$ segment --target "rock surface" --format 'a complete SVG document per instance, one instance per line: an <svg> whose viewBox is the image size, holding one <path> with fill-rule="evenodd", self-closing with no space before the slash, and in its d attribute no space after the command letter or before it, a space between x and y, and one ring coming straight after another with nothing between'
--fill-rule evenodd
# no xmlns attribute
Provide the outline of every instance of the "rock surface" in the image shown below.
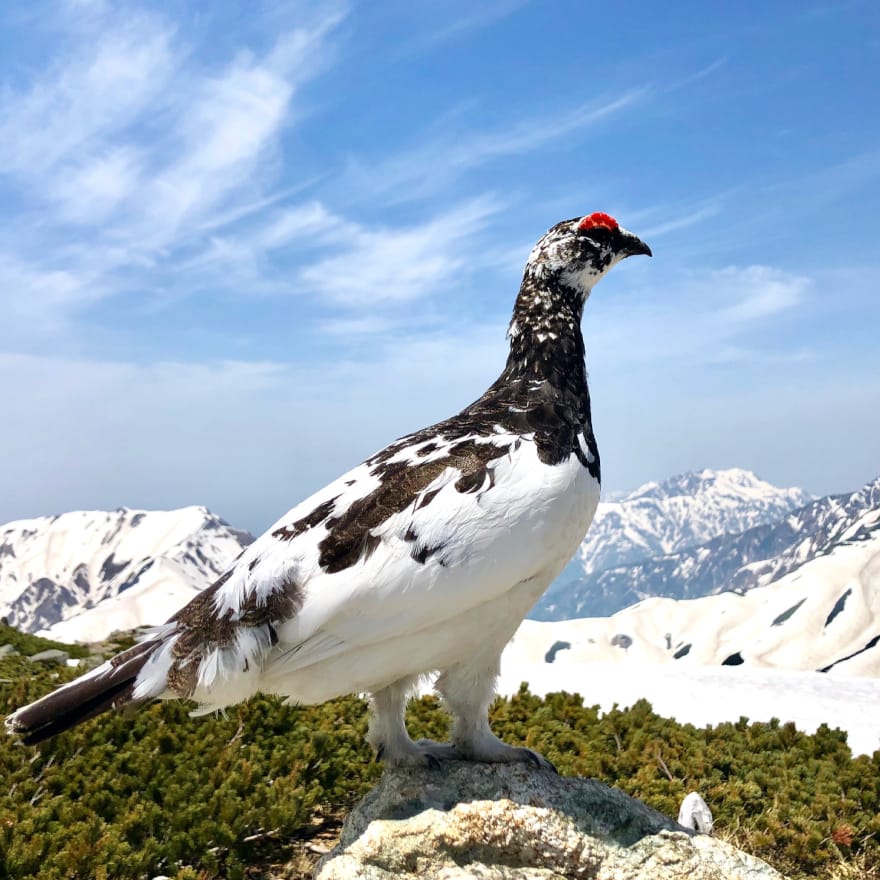
<svg viewBox="0 0 880 880"><path fill-rule="evenodd" d="M717 839L688 832L671 819L595 779L563 778L525 766L448 763L439 770L391 769L346 819L339 845L318 863L315 880L386 880L415 877L431 880L550 880L554 878L595 878L601 880L780 880L781 875L768 865Z"/></svg>
<svg viewBox="0 0 880 880"><path fill-rule="evenodd" d="M41 663L49 665L62 665L66 664L70 657L69 653L58 649L48 649L29 656L28 660L33 663Z"/></svg>

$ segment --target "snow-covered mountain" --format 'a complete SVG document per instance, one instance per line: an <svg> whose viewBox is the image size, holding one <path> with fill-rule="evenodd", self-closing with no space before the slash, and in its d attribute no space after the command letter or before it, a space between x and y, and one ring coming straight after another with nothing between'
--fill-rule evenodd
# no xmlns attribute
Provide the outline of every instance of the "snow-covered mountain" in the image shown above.
<svg viewBox="0 0 880 880"><path fill-rule="evenodd" d="M654 561L676 559L690 549L708 545L713 540L723 544L723 536L740 534L761 526L777 523L790 513L810 503L813 497L800 488L779 488L759 479L750 471L735 468L715 471L707 469L674 477L662 483L650 482L620 499L601 503L590 530L574 558L529 616L536 619L553 620L596 614L610 614L648 595L684 595L693 578L686 566L676 569L674 563L663 563L655 568ZM694 596L713 591L699 587Z"/></svg>
<svg viewBox="0 0 880 880"><path fill-rule="evenodd" d="M870 516L880 509L880 478L851 495L812 499L801 490L774 488L745 470L703 471L648 485L616 501L603 504L579 554L530 615L539 620L559 620L611 614L654 595L685 599L733 590L740 594L800 571L804 564L873 538L877 521ZM199 506L175 511L78 512L0 525L0 614L22 629L72 641L101 640L112 631L163 622L198 591L211 583L252 539ZM718 607L753 607L739 595L720 596ZM737 617L725 609L726 621Z"/></svg>
<svg viewBox="0 0 880 880"><path fill-rule="evenodd" d="M748 470L732 468L720 470L705 469L673 477L661 483L650 482L617 500L600 503L590 530L575 556L584 574L673 553L702 544L720 535L739 533L756 526L776 521L814 499L810 494L799 488L780 488L764 481Z"/></svg>
<svg viewBox="0 0 880 880"><path fill-rule="evenodd" d="M162 622L196 592L211 583L253 538L248 533L234 529L202 506L169 511L120 510L112 511L82 511L13 522L0 527L0 615L18 628L32 633L50 629L53 636L68 640L101 639L114 630Z"/></svg>
<svg viewBox="0 0 880 880"><path fill-rule="evenodd" d="M508 651L509 657L557 663L621 662L631 664L718 665L810 670L880 678L880 479L840 504L835 525L827 508L833 504L816 505L826 509L821 538L796 543L760 576L776 576L772 583L742 592L726 592L693 600L650 598L610 616L552 622L524 621ZM873 498L873 505L849 516L845 510ZM794 565L802 553L810 557L782 575L784 558ZM790 527L808 519L803 511L788 518ZM878 733L880 729L880 712L875 712Z"/></svg>
<svg viewBox="0 0 880 880"><path fill-rule="evenodd" d="M774 523L758 526L736 535L723 535L700 546L671 555L656 557L633 565L607 569L568 584L556 581L530 616L536 619L557 620L611 614L649 597L696 598L730 590L742 592L770 583L818 556L827 553L861 526L862 516L880 507L880 482L879 478L852 494L820 498Z"/></svg>

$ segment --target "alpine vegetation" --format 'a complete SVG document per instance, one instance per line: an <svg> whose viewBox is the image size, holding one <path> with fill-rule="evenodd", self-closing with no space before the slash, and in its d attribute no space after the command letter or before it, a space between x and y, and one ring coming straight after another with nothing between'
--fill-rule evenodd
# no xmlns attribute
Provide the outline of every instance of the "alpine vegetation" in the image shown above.
<svg viewBox="0 0 880 880"><path fill-rule="evenodd" d="M502 650L527 612L575 552L592 520L599 500L600 460L593 429L580 321L592 288L615 264L632 255L652 255L649 247L606 214L596 213L557 223L538 241L527 261L508 332L510 351L502 373L482 396L455 416L397 440L294 508L242 552L221 577L140 642L67 685L11 714L6 723L28 743L39 742L108 709L160 699L190 698L207 714L266 691L296 703L316 703L356 691L370 693L373 713L367 737L379 757L392 764L434 764L445 758L548 764L529 748L508 746L492 734L487 719ZM423 675L439 672L435 685L453 718L451 744L411 740L404 724L404 703Z"/></svg>

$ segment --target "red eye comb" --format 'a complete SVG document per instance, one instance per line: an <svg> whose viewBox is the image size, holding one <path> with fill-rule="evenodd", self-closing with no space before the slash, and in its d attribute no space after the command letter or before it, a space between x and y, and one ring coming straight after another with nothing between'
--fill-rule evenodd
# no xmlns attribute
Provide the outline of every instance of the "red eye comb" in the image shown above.
<svg viewBox="0 0 880 880"><path fill-rule="evenodd" d="M584 217L577 227L582 230L586 230L596 227L604 227L613 230L619 228L618 222L612 217L605 213L597 212Z"/></svg>

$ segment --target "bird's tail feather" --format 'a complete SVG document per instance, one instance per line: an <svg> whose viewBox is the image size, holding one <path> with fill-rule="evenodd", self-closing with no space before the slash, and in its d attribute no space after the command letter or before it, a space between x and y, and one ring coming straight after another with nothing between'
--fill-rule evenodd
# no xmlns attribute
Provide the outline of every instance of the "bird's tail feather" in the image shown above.
<svg viewBox="0 0 880 880"><path fill-rule="evenodd" d="M138 674L161 641L156 638L135 645L120 653L93 670L36 701L16 711L5 720L9 732L21 736L25 744L35 744L47 739L103 712L130 703L141 703L147 701L132 696Z"/></svg>

